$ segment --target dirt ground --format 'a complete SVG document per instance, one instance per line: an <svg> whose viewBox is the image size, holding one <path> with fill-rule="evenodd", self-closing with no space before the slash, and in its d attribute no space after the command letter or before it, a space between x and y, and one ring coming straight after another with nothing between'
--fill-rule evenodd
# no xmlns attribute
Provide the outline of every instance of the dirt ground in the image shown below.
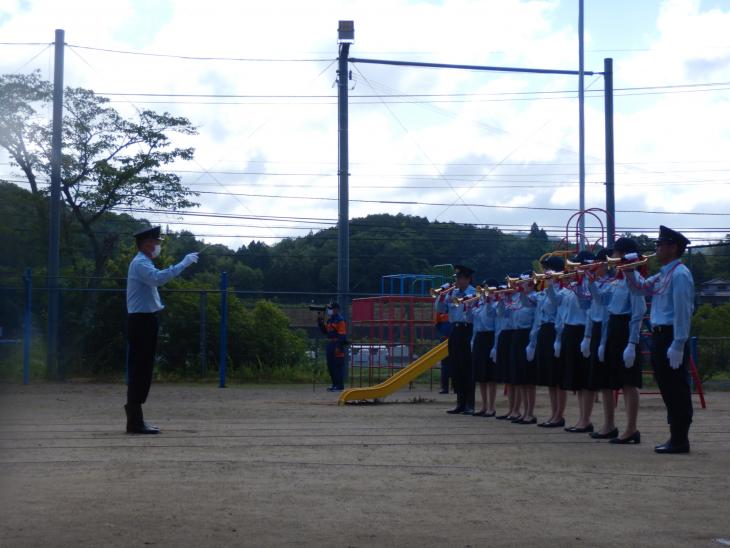
<svg viewBox="0 0 730 548"><path fill-rule="evenodd" d="M638 446L615 446L580 435L483 418L445 415L454 398L426 390L402 391L385 404L336 406L334 396L312 386L240 386L223 389L207 386L153 384L145 418L164 429L160 436L136 436L123 433L124 388L118 385L70 384L0 385L0 546L126 546L545 546L721 546L721 539L730 539L730 393L709 393L707 410L696 409L691 455L664 456L653 454L653 446L668 437L663 406L658 396L643 396L640 421L643 443ZM540 417L545 418L546 393L539 393ZM575 418L575 398L570 398L568 417ZM593 419L600 423L600 404Z"/></svg>

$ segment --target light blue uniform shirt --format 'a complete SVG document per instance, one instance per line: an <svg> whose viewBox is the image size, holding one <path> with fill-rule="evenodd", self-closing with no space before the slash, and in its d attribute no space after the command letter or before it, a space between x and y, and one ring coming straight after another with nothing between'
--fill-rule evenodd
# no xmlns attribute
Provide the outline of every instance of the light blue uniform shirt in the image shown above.
<svg viewBox="0 0 730 548"><path fill-rule="evenodd" d="M677 259L666 265L662 266L658 274L645 279L635 270L633 279L628 282L631 291L652 296L650 316L652 327L661 325L665 326L672 325L674 338L670 348L681 353L689 337L691 320L694 309L694 284L692 276L688 268Z"/></svg>
<svg viewBox="0 0 730 548"><path fill-rule="evenodd" d="M544 290L539 292L531 292L523 295L522 300L524 306L533 306L535 311L533 323L530 334L530 344L536 347L537 337L540 327L544 324L556 323L557 307L550 300Z"/></svg>
<svg viewBox="0 0 730 548"><path fill-rule="evenodd" d="M475 332L495 331L495 327L496 311L492 303L485 301L484 296L477 301L477 305L473 308L472 312L474 331Z"/></svg>
<svg viewBox="0 0 730 548"><path fill-rule="evenodd" d="M127 281L127 313L153 313L162 310L164 306L161 302L157 288L180 274L185 269L180 263L159 271L154 265L151 259L141 252L138 252L129 265Z"/></svg>
<svg viewBox="0 0 730 548"><path fill-rule="evenodd" d="M588 311L584 337L591 338L592 336L593 325L599 321L601 324L601 341L605 342L607 330L608 310L606 305L609 299L603 297L602 291L605 291L610 284L607 275L596 282L591 280L588 287L592 298L590 303L590 307Z"/></svg>
<svg viewBox="0 0 730 548"><path fill-rule="evenodd" d="M438 298L435 305L438 312L448 312L450 323L472 323L472 314L471 310L461 304L456 302L456 298L467 298L475 296L475 288L470 285L463 291L458 289L452 290L442 298Z"/></svg>
<svg viewBox="0 0 730 548"><path fill-rule="evenodd" d="M631 292L628 281L624 278L605 285L601 288L597 288L597 294L602 303L606 305L606 309L609 315L621 315L630 314L629 327L629 343L639 344L640 336L641 323L646 312L646 303L644 297L637 292ZM607 335L607 324L603 326L602 333L603 341Z"/></svg>
<svg viewBox="0 0 730 548"><path fill-rule="evenodd" d="M565 325L580 325L585 326L587 319L587 309L590 305L590 301L579 298L575 291L569 288L563 288L559 291L555 291L554 285L551 285L546 288L546 293L553 304L558 307L558 313L556 319L556 329L558 323L562 323L561 327Z"/></svg>

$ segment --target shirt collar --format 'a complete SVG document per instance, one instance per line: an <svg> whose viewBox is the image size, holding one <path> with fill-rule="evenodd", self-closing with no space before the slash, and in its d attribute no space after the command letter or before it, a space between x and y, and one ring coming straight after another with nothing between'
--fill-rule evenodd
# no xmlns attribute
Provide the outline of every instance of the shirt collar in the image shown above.
<svg viewBox="0 0 730 548"><path fill-rule="evenodd" d="M665 273L669 270L675 266L680 262L680 258L678 258L661 267L660 270L661 273Z"/></svg>

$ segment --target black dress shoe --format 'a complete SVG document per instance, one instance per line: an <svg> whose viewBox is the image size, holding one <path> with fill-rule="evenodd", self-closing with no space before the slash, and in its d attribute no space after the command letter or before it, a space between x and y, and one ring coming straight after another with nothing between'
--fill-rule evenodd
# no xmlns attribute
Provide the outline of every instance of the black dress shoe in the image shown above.
<svg viewBox="0 0 730 548"><path fill-rule="evenodd" d="M609 443L616 444L641 444L641 439L640 432L636 431L630 436L626 438L622 438L618 437L611 439Z"/></svg>
<svg viewBox="0 0 730 548"><path fill-rule="evenodd" d="M606 433L602 434L598 432L593 432L589 434L592 439L610 439L617 438L619 434L618 428L616 428Z"/></svg>
<svg viewBox="0 0 730 548"><path fill-rule="evenodd" d="M474 415L474 410L471 408L465 408L462 412L463 415Z"/></svg>
<svg viewBox="0 0 730 548"><path fill-rule="evenodd" d="M655 452L661 454L673 454L690 453L690 447L689 443L675 444L670 441L655 447Z"/></svg>
<svg viewBox="0 0 730 548"><path fill-rule="evenodd" d="M511 423L518 423L522 420L522 416L517 416L515 417L510 417L509 419Z"/></svg>
<svg viewBox="0 0 730 548"><path fill-rule="evenodd" d="M574 427L565 428L565 431L572 433L590 433L594 431L594 428L592 424L590 424L585 427L583 427L579 428L574 426Z"/></svg>
<svg viewBox="0 0 730 548"><path fill-rule="evenodd" d="M522 419L518 421L517 420L517 424L521 424L526 425L535 424L538 422L537 421L536 417L532 417L534 418L528 420Z"/></svg>
<svg viewBox="0 0 730 548"><path fill-rule="evenodd" d="M495 417L496 413L494 411L490 413L486 413L485 412L484 417L488 418Z"/></svg>
<svg viewBox="0 0 730 548"><path fill-rule="evenodd" d="M561 419L560 421L543 423L545 426L543 427L550 428L555 428L564 427L565 423L565 419Z"/></svg>
<svg viewBox="0 0 730 548"><path fill-rule="evenodd" d="M472 413L474 414L472 415L478 417L483 417L486 415L486 411L485 410L481 410L481 411Z"/></svg>
<svg viewBox="0 0 730 548"><path fill-rule="evenodd" d="M460 414L464 412L465 408L462 406L458 406L453 409L446 411L449 414Z"/></svg>
<svg viewBox="0 0 730 548"><path fill-rule="evenodd" d="M508 414L504 414L504 415L495 416L495 419L498 420L511 420L511 418Z"/></svg>

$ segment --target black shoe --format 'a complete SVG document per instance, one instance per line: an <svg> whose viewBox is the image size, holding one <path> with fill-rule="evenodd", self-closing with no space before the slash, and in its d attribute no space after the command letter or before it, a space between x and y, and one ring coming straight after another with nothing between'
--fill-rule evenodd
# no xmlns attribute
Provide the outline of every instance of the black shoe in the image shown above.
<svg viewBox="0 0 730 548"><path fill-rule="evenodd" d="M492 411L494 412L489 413L485 413L484 416L484 417L489 418L494 417L496 416L496 412Z"/></svg>
<svg viewBox="0 0 730 548"><path fill-rule="evenodd" d="M525 425L536 424L537 422L536 416L529 420L522 419L518 421L517 420L517 424L521 424Z"/></svg>
<svg viewBox="0 0 730 548"><path fill-rule="evenodd" d="M511 418L508 414L504 414L504 415L495 416L495 419L498 420L511 420Z"/></svg>
<svg viewBox="0 0 730 548"><path fill-rule="evenodd" d="M560 421L543 423L545 428L555 428L564 427L565 423L565 419L561 419Z"/></svg>
<svg viewBox="0 0 730 548"><path fill-rule="evenodd" d="M474 415L474 410L471 408L465 408L462 412L463 415Z"/></svg>
<svg viewBox="0 0 730 548"><path fill-rule="evenodd" d="M522 420L522 416L517 416L509 419L511 423L518 423Z"/></svg>
<svg viewBox="0 0 730 548"><path fill-rule="evenodd" d="M610 439L617 438L619 434L618 428L616 428L606 433L602 434L598 432L593 432L589 434L592 439Z"/></svg>
<svg viewBox="0 0 730 548"><path fill-rule="evenodd" d="M141 405L137 404L128 404L124 406L127 418L126 432L136 434L159 434L160 432L159 428L148 424L144 420Z"/></svg>
<svg viewBox="0 0 730 548"><path fill-rule="evenodd" d="M585 427L580 428L573 426L574 427L565 428L564 430L571 433L590 433L594 431L594 428L592 424L590 424Z"/></svg>
<svg viewBox="0 0 730 548"><path fill-rule="evenodd" d="M465 408L462 406L458 406L453 409L446 411L449 414L460 414L464 412Z"/></svg>
<svg viewBox="0 0 730 548"><path fill-rule="evenodd" d="M657 445L654 449L656 453L663 454L673 454L690 453L690 446L688 442L681 444L675 444L670 441L663 444Z"/></svg>
<svg viewBox="0 0 730 548"><path fill-rule="evenodd" d="M636 431L630 436L626 438L622 438L618 437L611 439L609 443L616 444L641 444L641 439L640 432Z"/></svg>
<svg viewBox="0 0 730 548"><path fill-rule="evenodd" d="M473 412L473 416L478 417L482 417L486 416L486 410L482 410L478 412Z"/></svg>

